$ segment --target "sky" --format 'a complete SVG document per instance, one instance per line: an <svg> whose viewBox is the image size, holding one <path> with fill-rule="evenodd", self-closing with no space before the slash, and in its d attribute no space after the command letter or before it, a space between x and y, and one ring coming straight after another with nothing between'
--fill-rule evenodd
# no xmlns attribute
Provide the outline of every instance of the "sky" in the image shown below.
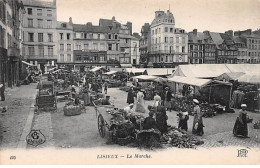
<svg viewBox="0 0 260 168"><path fill-rule="evenodd" d="M260 0L57 0L57 17L58 21L68 21L71 16L74 24L86 24L87 22L91 22L97 26L100 18L111 19L114 15L118 22L124 24L128 21L132 22L133 26L133 32L137 32L140 33L142 25L145 23L151 23L154 18L155 14L154 12L159 10L164 11L170 10L173 14L175 18L175 27L184 29L189 32L196 28L200 32L207 30L214 32L224 32L228 30L235 30L233 31L250 29L255 30L260 28Z"/></svg>

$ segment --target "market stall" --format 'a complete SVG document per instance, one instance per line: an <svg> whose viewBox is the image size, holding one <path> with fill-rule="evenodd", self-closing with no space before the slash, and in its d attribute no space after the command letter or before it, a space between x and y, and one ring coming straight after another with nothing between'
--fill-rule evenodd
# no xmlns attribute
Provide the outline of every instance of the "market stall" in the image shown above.
<svg viewBox="0 0 260 168"><path fill-rule="evenodd" d="M247 110L252 111L260 111L260 95L259 97L260 91L260 73L258 72L252 72L254 73L246 74L245 74L237 78L239 84L237 88L233 93L232 97L231 106L235 108L240 108L240 105L243 104L247 104Z"/></svg>

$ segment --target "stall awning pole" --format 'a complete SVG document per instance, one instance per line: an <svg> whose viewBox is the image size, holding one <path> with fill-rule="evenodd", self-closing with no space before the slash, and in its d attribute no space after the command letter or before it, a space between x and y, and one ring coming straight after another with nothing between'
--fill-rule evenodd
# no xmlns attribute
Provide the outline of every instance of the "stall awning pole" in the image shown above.
<svg viewBox="0 0 260 168"><path fill-rule="evenodd" d="M210 105L210 101L211 93L212 85L210 83L210 87L209 98L209 103Z"/></svg>

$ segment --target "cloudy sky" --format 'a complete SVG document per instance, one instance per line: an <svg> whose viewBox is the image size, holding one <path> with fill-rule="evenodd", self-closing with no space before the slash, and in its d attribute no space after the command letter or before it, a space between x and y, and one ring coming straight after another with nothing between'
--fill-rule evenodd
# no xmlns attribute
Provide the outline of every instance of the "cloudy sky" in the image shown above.
<svg viewBox="0 0 260 168"><path fill-rule="evenodd" d="M59 21L68 21L69 17L72 17L74 23L83 24L90 22L97 26L99 18L110 19L115 16L116 20L122 23L129 21L133 23L133 31L140 33L141 27L144 23L151 23L154 17L154 12L158 10L166 11L170 8L175 18L175 23L176 27L184 29L189 32L196 28L200 31L208 30L216 32L223 32L227 30L244 30L250 28L254 30L260 27L260 0L57 0L57 15Z"/></svg>

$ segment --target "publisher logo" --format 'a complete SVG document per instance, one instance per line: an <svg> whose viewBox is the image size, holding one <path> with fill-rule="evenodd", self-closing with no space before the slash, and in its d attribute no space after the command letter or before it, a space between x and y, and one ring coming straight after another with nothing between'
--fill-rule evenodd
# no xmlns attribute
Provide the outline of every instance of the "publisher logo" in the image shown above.
<svg viewBox="0 0 260 168"><path fill-rule="evenodd" d="M27 144L37 147L36 146L43 144L46 140L45 136L42 134L40 130L31 130L31 131L27 136L26 138Z"/></svg>
<svg viewBox="0 0 260 168"><path fill-rule="evenodd" d="M248 151L247 149L240 149L239 148L237 157L247 157Z"/></svg>

